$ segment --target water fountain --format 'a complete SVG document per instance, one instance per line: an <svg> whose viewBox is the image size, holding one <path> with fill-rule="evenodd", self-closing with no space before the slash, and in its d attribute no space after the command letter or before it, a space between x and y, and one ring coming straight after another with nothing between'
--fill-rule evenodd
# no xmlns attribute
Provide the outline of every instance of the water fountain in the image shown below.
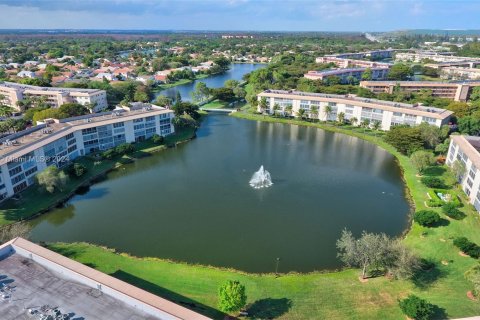
<svg viewBox="0 0 480 320"><path fill-rule="evenodd" d="M266 170L264 169L263 164L258 171L254 173L249 183L253 188L257 189L270 187L273 184L271 178L270 173Z"/></svg>

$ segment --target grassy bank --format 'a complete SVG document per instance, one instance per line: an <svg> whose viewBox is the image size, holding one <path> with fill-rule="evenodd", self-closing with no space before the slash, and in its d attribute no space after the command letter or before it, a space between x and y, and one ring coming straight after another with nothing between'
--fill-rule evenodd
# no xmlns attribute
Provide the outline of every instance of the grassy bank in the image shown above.
<svg viewBox="0 0 480 320"><path fill-rule="evenodd" d="M404 242L416 251L419 256L429 259L436 264L432 270L420 273L411 281L391 280L384 277L372 278L366 283L360 283L357 278L359 270L346 270L337 272L283 275L276 279L274 275L259 275L202 266L184 264L149 258L141 259L132 257L92 245L81 243L68 244L58 243L50 245L51 249L173 301L217 319L223 319L223 314L216 309L218 286L227 279L239 279L246 287L251 318L305 319L405 319L398 306L398 300L412 292L438 306L436 315L438 319L472 316L480 313L480 302L468 300L466 293L472 287L463 277L464 272L478 262L472 258L460 256L452 241L454 237L463 235L480 245L479 216L469 204L461 209L466 214L466 218L458 221L449 219L436 209L447 222L436 228L424 228L414 224L405 236ZM233 116L246 119L316 127L326 130L350 135L372 142L394 155L403 169L405 181L411 195L412 204L418 209L424 209L428 189L422 184L408 157L402 155L382 140L378 133L353 127L338 127L328 124L312 123L292 119L274 118L240 112ZM444 167L435 167L427 171L424 175L448 177L449 173ZM466 205L466 200L461 190L455 188L450 191L460 197Z"/></svg>
<svg viewBox="0 0 480 320"><path fill-rule="evenodd" d="M167 146L191 139L195 134L194 128L181 128L173 135L166 137L164 144L158 145L149 140L135 144L135 150L132 154L113 158L110 160L103 160L99 161L92 157L87 156L76 159L75 162L79 162L87 168L87 172L80 177L69 177L66 184L61 192L48 193L36 185L31 186L21 193L7 200L0 205L0 226L30 218L49 210L60 204L72 196L79 187L89 185L98 177L124 164L149 155L153 153L167 148Z"/></svg>

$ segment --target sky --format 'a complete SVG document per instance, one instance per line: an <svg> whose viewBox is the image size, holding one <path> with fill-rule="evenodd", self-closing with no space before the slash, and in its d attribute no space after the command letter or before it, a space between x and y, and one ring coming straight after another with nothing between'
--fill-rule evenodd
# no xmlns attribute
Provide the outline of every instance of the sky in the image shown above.
<svg viewBox="0 0 480 320"><path fill-rule="evenodd" d="M329 0L0 0L0 29L110 29L133 30L137 29L152 30L226 30L259 31L382 31L413 29L480 29L480 0L339 0L335 1Z"/></svg>

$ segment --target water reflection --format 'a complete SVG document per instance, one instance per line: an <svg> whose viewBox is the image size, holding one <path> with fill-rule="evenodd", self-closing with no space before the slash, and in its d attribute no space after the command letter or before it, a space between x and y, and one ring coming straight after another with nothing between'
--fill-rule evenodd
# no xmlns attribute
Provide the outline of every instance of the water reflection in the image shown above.
<svg viewBox="0 0 480 320"><path fill-rule="evenodd" d="M143 159L109 174L108 179L94 186L86 194L74 196L69 207L56 210L36 221L32 236L34 240L53 241L88 241L112 247L141 256L155 256L191 262L239 268L246 271L271 272L272 261L277 257L282 257L282 270L310 271L315 269L334 268L340 265L336 257L335 242L343 228L347 227L357 234L363 230L400 235L406 226L409 207L404 198L404 187L394 157L378 147L356 138L312 128L248 121L221 115L207 116L196 138L190 142ZM255 190L247 184L262 163L272 173L273 187Z"/></svg>

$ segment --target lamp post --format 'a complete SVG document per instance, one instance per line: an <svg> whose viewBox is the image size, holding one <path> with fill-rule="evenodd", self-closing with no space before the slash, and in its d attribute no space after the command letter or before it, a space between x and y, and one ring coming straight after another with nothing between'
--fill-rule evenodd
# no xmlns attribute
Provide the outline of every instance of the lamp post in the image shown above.
<svg viewBox="0 0 480 320"><path fill-rule="evenodd" d="M280 259L278 256L276 259L276 261L275 276L278 277L278 270Z"/></svg>

